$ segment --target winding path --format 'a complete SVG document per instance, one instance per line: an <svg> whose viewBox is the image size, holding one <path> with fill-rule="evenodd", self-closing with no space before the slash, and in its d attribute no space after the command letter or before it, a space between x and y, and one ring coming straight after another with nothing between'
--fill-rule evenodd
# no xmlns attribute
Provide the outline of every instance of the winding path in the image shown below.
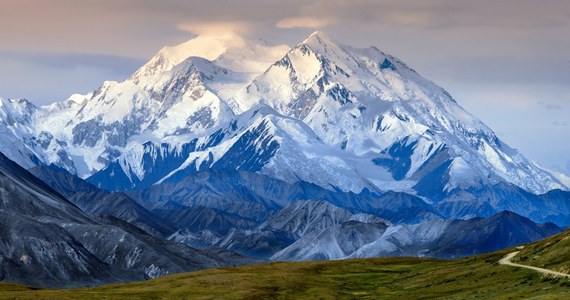
<svg viewBox="0 0 570 300"><path fill-rule="evenodd" d="M499 259L499 264L529 269L545 274L558 276L570 278L570 274L563 273L547 269L531 266L524 265L510 262L512 261L510 260L520 252L521 251L516 251L510 253L500 260Z"/></svg>

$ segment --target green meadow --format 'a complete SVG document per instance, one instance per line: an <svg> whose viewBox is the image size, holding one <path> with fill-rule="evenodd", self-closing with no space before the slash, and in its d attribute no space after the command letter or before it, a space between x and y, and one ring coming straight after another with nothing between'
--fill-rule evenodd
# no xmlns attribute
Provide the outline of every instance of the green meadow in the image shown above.
<svg viewBox="0 0 570 300"><path fill-rule="evenodd" d="M306 262L277 262L260 265L207 270L171 275L148 281L71 290L40 290L9 284L0 284L0 299L529 299L570 299L570 279L545 276L531 270L500 265L497 261L515 248L488 254L453 260L441 260L414 258L385 258ZM519 259L520 263L557 268L567 265L570 252L568 245L570 233L566 232L540 242L528 245L514 260Z"/></svg>

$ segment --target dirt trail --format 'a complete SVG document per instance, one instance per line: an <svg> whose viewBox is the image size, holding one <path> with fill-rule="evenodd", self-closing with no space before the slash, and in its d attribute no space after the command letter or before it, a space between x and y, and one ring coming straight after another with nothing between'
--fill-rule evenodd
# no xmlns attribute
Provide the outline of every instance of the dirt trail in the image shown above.
<svg viewBox="0 0 570 300"><path fill-rule="evenodd" d="M500 260L499 259L499 264L506 265L523 268L530 269L544 274L553 275L557 276L570 278L570 274L563 273L547 269L531 266L514 263L511 262L511 259L519 253L521 251L516 251L510 253Z"/></svg>

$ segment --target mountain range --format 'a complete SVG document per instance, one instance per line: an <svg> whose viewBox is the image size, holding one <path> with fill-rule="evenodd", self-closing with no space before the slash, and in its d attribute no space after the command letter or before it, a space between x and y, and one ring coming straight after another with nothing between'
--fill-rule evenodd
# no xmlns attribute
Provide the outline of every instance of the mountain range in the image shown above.
<svg viewBox="0 0 570 300"><path fill-rule="evenodd" d="M460 106L447 91L423 77L399 59L374 47L361 49L342 44L322 32L315 32L294 47L247 40L232 33L216 37L200 36L178 46L162 48L151 60L123 82L105 82L95 92L39 107L26 100L0 99L0 126L2 161L8 170L2 188L17 186L24 190L11 196L1 195L4 202L2 213L15 218L10 224L27 224L3 230L0 261L14 269L3 277L26 284L64 286L58 282L72 278L74 286L95 280L102 283L146 278L199 268L271 260L312 260L401 255L451 258L481 253L536 240L561 231L561 227L570 225L569 178L546 170L500 140L491 129ZM52 270L42 253L21 254L28 241L14 238L28 228L31 236L45 244L68 240L52 253L72 253L83 260L54 262L68 271L48 272L27 283L31 270ZM120 279L113 274L115 269L128 270ZM26 267L27 257L43 266ZM13 199L28 199L28 208ZM12 182L23 175L25 181Z"/></svg>
<svg viewBox="0 0 570 300"><path fill-rule="evenodd" d="M150 235L136 226L110 215L100 216L89 215L46 184L0 153L0 212L1 216L0 221L0 279L33 286L66 287L89 286L107 283L147 279L168 274L211 267L256 263L257 261L245 258L228 251L212 250L198 250L179 243L167 241ZM101 201L108 201L108 198L97 198ZM106 204L110 206L114 203L110 201Z"/></svg>

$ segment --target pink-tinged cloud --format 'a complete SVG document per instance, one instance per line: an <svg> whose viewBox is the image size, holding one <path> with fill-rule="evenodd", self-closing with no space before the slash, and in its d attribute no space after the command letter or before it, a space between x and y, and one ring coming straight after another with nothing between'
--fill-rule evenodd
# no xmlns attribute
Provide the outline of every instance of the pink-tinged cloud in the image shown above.
<svg viewBox="0 0 570 300"><path fill-rule="evenodd" d="M208 21L188 22L184 22L177 25L177 28L180 30L193 33L199 35L222 35L228 33L233 33L242 35L246 35L250 34L253 27L253 23L243 20L245 21Z"/></svg>
<svg viewBox="0 0 570 300"><path fill-rule="evenodd" d="M328 18L301 17L292 17L283 19L276 24L276 27L284 29L300 28L321 29L328 26L335 24L336 22L335 20Z"/></svg>

